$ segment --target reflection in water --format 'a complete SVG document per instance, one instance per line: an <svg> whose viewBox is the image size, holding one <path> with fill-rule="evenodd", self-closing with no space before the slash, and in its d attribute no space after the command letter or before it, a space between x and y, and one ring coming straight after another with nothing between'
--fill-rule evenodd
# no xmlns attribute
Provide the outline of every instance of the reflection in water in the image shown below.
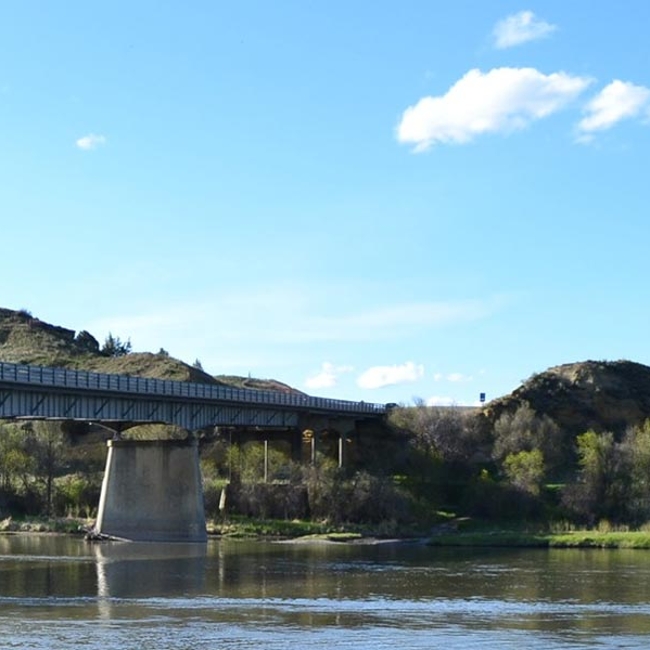
<svg viewBox="0 0 650 650"><path fill-rule="evenodd" d="M446 650L474 647L580 648L603 647L645 648L650 637L650 554L636 551L577 551L433 549L417 545L317 545L211 541L206 545L125 543L89 544L71 538L0 538L0 636L8 647L34 648L79 647L113 650L126 647L187 648L203 647L282 648L296 644L312 647L389 647L428 648L444 645Z"/></svg>
<svg viewBox="0 0 650 650"><path fill-rule="evenodd" d="M196 594L202 592L205 576L206 548L204 544L190 544L178 543L172 544L154 543L111 542L92 545L96 565L98 606L101 618L107 619L111 617L111 599L158 597L163 593L167 596Z"/></svg>

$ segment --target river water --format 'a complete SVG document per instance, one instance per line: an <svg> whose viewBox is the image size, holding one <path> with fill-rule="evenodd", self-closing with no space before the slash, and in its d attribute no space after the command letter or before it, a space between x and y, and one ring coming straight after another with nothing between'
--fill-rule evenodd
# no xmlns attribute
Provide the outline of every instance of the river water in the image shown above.
<svg viewBox="0 0 650 650"><path fill-rule="evenodd" d="M43 536L0 536L0 647L27 650L82 648L108 650L131 648L141 650L252 649L333 648L455 649L478 648L502 649L609 648L644 649L650 647L650 552L614 550L469 550L432 548L415 544L298 544L212 540L206 545L114 543L90 544L76 538Z"/></svg>

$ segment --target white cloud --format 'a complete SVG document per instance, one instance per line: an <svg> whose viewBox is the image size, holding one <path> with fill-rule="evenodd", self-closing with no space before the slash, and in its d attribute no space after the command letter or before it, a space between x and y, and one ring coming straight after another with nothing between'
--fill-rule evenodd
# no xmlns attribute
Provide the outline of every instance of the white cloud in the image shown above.
<svg viewBox="0 0 650 650"><path fill-rule="evenodd" d="M92 150L104 145L107 141L106 137L102 135L97 135L91 133L76 140L76 146L83 150Z"/></svg>
<svg viewBox="0 0 650 650"><path fill-rule="evenodd" d="M417 381L424 375L424 367L410 361L401 365L383 366L377 366L369 368L358 377L357 381L358 387L372 389L392 385Z"/></svg>
<svg viewBox="0 0 650 650"><path fill-rule="evenodd" d="M644 113L648 114L650 107L650 88L618 80L614 80L604 88L585 107L586 116L578 123L578 128L582 135L583 140L589 140L592 132L607 130L623 119L636 117Z"/></svg>
<svg viewBox="0 0 650 650"><path fill-rule="evenodd" d="M426 406L454 406L456 403L454 399L450 397L444 396L432 396L426 400Z"/></svg>
<svg viewBox="0 0 650 650"><path fill-rule="evenodd" d="M454 383L468 382L473 381L473 377L459 372L454 372L446 375L442 373L435 373L432 379L436 382L439 382L445 380L449 382Z"/></svg>
<svg viewBox="0 0 650 650"><path fill-rule="evenodd" d="M336 366L333 364L328 362L324 362L319 373L309 378L305 381L305 385L309 388L314 389L330 388L336 385L340 374L352 372L355 369L351 366Z"/></svg>
<svg viewBox="0 0 650 650"><path fill-rule="evenodd" d="M448 374L447 379L449 382L456 383L472 381L473 378L458 372Z"/></svg>
<svg viewBox="0 0 650 650"><path fill-rule="evenodd" d="M493 31L493 35L495 40L495 47L499 49L509 48L515 46L531 41L540 39L547 36L557 29L556 26L536 17L532 11L520 11L501 20L497 23Z"/></svg>
<svg viewBox="0 0 650 650"><path fill-rule="evenodd" d="M559 72L546 75L533 68L518 68L502 67L484 73L477 69L470 70L442 96L427 96L405 110L397 129L398 142L415 144L415 151L425 151L437 143L467 143L479 135L489 133L505 133L524 128L529 124L557 112L575 98L591 83L590 79Z"/></svg>

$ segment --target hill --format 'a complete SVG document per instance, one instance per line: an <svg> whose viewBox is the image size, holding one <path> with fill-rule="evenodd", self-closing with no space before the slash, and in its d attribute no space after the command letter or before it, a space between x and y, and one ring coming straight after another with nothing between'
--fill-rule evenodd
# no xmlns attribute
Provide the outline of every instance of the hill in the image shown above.
<svg viewBox="0 0 650 650"><path fill-rule="evenodd" d="M559 365L533 376L509 395L494 400L485 406L482 413L492 424L504 413L512 413L520 406L527 404L540 414L548 415L565 431L578 434L588 430L622 432L628 427L639 424L650 417L650 367L630 361L589 361Z"/></svg>
<svg viewBox="0 0 650 650"><path fill-rule="evenodd" d="M279 381L224 375L215 377L166 353L136 352L114 356L103 353L98 341L88 332L69 329L42 321L25 310L16 311L0 307L0 361L86 370L105 373L125 374L136 376L232 386L251 389L276 390L286 392L300 392Z"/></svg>

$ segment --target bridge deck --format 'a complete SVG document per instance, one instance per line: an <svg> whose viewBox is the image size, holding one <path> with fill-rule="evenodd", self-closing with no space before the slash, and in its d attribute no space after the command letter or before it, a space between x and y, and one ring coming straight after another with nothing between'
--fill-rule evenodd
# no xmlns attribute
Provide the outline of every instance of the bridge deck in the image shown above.
<svg viewBox="0 0 650 650"><path fill-rule="evenodd" d="M226 386L195 383L120 375L0 362L0 393L4 394L4 402L10 393L25 393L34 392L44 395L66 394L84 398L103 396L113 401L122 402L126 399L130 400L128 407L132 413L134 400L141 404L145 400L160 404L165 402L179 404L199 404L242 409L263 409L269 412L277 412L294 413L305 412L358 417L378 417L386 412L386 405L309 396L297 393L264 390L242 389ZM42 412L39 401L33 414L37 416ZM12 413L5 413L4 417L12 417ZM144 420L154 421L153 416ZM120 412L127 413L124 406Z"/></svg>

